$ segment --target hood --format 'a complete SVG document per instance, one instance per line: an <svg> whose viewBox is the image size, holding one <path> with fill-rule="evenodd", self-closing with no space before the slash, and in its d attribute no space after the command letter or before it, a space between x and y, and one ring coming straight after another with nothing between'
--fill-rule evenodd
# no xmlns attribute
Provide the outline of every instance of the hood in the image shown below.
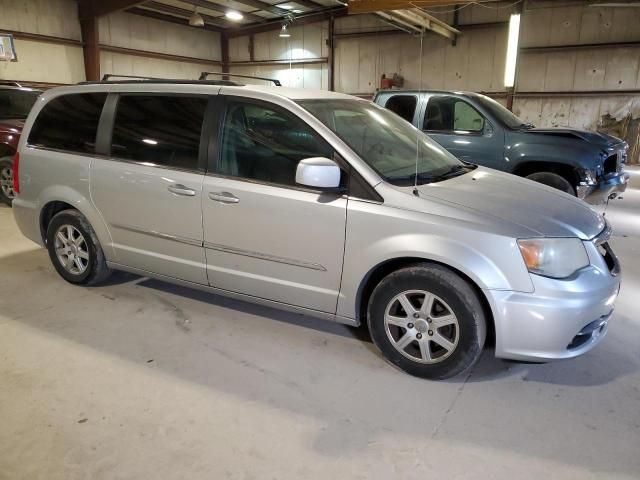
<svg viewBox="0 0 640 480"><path fill-rule="evenodd" d="M607 148L623 142L624 141L614 136L598 132L569 128L534 128L522 131L522 133L544 135L582 140L583 140L600 147Z"/></svg>
<svg viewBox="0 0 640 480"><path fill-rule="evenodd" d="M421 198L434 198L450 203L459 205L476 212L501 219L529 230L532 236L565 237L576 237L586 240L593 238L601 232L605 226L604 218L589 207L586 203L565 193L538 183L491 169L479 167L472 172L441 182L423 185L418 187Z"/></svg>
<svg viewBox="0 0 640 480"><path fill-rule="evenodd" d="M14 133L21 133L25 123L24 119L0 119L0 131L4 131Z"/></svg>

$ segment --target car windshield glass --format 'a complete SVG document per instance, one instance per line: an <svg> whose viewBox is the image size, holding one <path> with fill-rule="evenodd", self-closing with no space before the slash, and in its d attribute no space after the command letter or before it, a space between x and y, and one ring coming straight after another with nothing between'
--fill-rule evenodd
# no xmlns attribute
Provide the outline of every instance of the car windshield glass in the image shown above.
<svg viewBox="0 0 640 480"><path fill-rule="evenodd" d="M13 89L0 89L0 119L25 119L28 115L31 109L41 92L33 90Z"/></svg>
<svg viewBox="0 0 640 480"><path fill-rule="evenodd" d="M509 128L513 129L524 128L533 128L532 124L525 122L499 103L492 99L483 95L478 95L473 97L487 110L500 121L505 124Z"/></svg>
<svg viewBox="0 0 640 480"><path fill-rule="evenodd" d="M409 185L414 183L418 172L418 183L427 183L442 180L458 174L466 173L468 167L423 133L394 113L371 102L360 100L325 99L300 101L299 104L322 122L339 137L382 177L388 182L399 185Z"/></svg>

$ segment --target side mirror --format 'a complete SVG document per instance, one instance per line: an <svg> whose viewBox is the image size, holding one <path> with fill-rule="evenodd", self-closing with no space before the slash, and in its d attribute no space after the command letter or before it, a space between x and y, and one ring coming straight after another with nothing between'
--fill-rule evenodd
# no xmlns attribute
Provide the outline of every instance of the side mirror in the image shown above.
<svg viewBox="0 0 640 480"><path fill-rule="evenodd" d="M314 157L301 160L297 165L295 181L298 184L309 187L323 189L336 189L340 187L341 170L334 161L327 158L319 157Z"/></svg>

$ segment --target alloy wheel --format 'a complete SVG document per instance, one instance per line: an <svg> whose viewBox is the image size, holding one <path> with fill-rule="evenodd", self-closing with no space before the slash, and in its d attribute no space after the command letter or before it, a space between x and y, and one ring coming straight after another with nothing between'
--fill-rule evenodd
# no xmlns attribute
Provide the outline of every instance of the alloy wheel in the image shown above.
<svg viewBox="0 0 640 480"><path fill-rule="evenodd" d="M78 229L71 225L62 225L57 230L55 236L55 244L54 244L56 255L60 263L66 271L74 275L79 275L85 272L89 264L89 254L87 242L82 234Z"/></svg>
<svg viewBox="0 0 640 480"><path fill-rule="evenodd" d="M418 363L429 364L438 363L449 357L455 350L458 344L460 330L458 320L451 307L439 297L427 291L421 290L409 290L401 293L392 298L385 310L384 323L387 336L391 343L397 351L407 358Z"/></svg>
<svg viewBox="0 0 640 480"><path fill-rule="evenodd" d="M15 193L13 187L13 177L12 168L8 166L3 166L0 170L0 188L4 196L9 199L13 199L15 197Z"/></svg>

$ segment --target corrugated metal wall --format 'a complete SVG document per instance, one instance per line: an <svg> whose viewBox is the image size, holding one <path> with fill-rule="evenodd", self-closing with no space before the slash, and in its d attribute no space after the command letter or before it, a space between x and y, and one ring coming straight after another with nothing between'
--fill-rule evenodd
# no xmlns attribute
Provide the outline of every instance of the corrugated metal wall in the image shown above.
<svg viewBox="0 0 640 480"><path fill-rule="evenodd" d="M57 83L72 83L85 80L83 55L81 46L47 43L37 41L16 39L15 45L18 56L18 62L0 62L0 79L9 79ZM0 29L32 33L70 39L79 42L81 38L79 22L77 20L77 4L72 0L0 0Z"/></svg>
<svg viewBox="0 0 640 480"><path fill-rule="evenodd" d="M138 50L136 56L125 52L101 51L101 72L127 75L157 76L190 79L197 78L202 70L220 69L207 61L220 60L220 35L214 32L189 28L153 19L125 13L114 13L100 19L100 43L107 46ZM56 37L60 40L71 40L70 44L57 43L49 41L16 39L15 44L19 62L0 62L0 79L7 79L51 83L74 83L85 80L80 28L76 0L0 0L0 31L5 30ZM141 52L152 52L190 57L198 60L191 62L141 56Z"/></svg>

